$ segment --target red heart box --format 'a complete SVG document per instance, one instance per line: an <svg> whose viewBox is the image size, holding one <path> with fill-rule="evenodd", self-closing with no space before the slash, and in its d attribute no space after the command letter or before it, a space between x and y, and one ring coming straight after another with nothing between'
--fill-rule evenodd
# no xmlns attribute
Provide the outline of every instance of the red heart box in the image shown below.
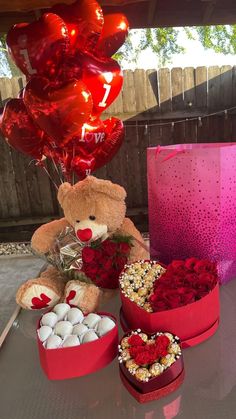
<svg viewBox="0 0 236 419"><path fill-rule="evenodd" d="M47 349L44 347L37 334L37 341L41 366L49 380L60 380L83 376L94 372L108 365L117 355L118 349L118 330L116 318L109 313L103 312L98 312L97 314L110 317L117 325L109 332L95 341L82 344L78 346L54 349ZM40 326L40 319L37 326L37 330Z"/></svg>
<svg viewBox="0 0 236 419"><path fill-rule="evenodd" d="M213 290L204 297L197 301L174 309L157 312L152 313L148 312L125 296L123 292L120 293L122 303L121 318L121 323L124 330L141 328L146 333L150 334L154 333L158 330L168 330L172 333L177 334L182 342L182 347L184 348L197 345L210 337L218 328L220 312L219 289L219 284L217 284Z"/></svg>
<svg viewBox="0 0 236 419"><path fill-rule="evenodd" d="M159 376L151 378L146 382L141 381L137 380L135 376L130 373L123 362L120 362L119 366L120 370L120 375L123 383L127 389L139 402L143 402L158 399L169 394L178 388L182 383L184 379L184 365L182 353L179 358L169 367L164 370ZM121 342L123 338L130 335L130 331L122 337Z"/></svg>

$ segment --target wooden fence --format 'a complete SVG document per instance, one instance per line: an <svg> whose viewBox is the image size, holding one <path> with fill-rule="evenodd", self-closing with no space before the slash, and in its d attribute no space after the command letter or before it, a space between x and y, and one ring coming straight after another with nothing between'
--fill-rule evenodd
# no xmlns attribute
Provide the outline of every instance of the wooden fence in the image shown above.
<svg viewBox="0 0 236 419"><path fill-rule="evenodd" d="M125 71L123 90L117 99L105 113L104 119L112 115L125 120L125 141L121 149L110 163L96 173L97 176L109 179L124 186L127 191L127 204L129 212L132 216L146 217L147 211L147 196L146 151L147 147L159 144L168 144L194 142L236 141L236 119L234 111L224 112L224 110L236 106L236 67L224 66L223 67L175 68L171 69ZM30 159L13 150L1 138L0 143L0 227L7 227L15 225L37 224L59 216L59 210L55 188L43 170L30 163ZM0 106L4 104L9 97L16 97L19 91L24 86L24 80L20 78L7 79L3 77L0 81ZM213 116L206 116L219 111L223 112ZM147 221L145 217L143 228L147 228ZM53 167L49 165L49 171L53 172Z"/></svg>

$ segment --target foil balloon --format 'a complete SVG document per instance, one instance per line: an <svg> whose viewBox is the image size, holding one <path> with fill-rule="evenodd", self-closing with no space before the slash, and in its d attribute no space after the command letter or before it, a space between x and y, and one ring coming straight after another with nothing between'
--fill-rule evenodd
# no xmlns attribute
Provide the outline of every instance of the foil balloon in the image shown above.
<svg viewBox="0 0 236 419"><path fill-rule="evenodd" d="M89 175L94 171L96 159L92 156L85 157L81 156L77 156L73 158L72 157L71 166L71 170L76 173L76 174L80 180L84 179L85 177Z"/></svg>
<svg viewBox="0 0 236 419"><path fill-rule="evenodd" d="M106 128L107 137L105 142L100 145L96 152L96 162L94 170L96 170L109 162L113 158L120 148L123 142L124 138L124 126L122 121L116 118L112 117L103 122Z"/></svg>
<svg viewBox="0 0 236 419"><path fill-rule="evenodd" d="M70 144L73 148L74 146L76 151L80 151L80 153L93 153L100 145L106 141L107 136L106 127L103 122L99 119L95 119L85 123L81 126L81 130L80 135L74 138Z"/></svg>
<svg viewBox="0 0 236 419"><path fill-rule="evenodd" d="M70 5L59 4L55 6L50 10L60 16L65 22L67 26L70 39L71 50L75 50L78 49L82 51L86 51L90 52L94 49L102 31L104 21L103 14L102 10L99 4L94 0L79 0L74 3Z"/></svg>
<svg viewBox="0 0 236 419"><path fill-rule="evenodd" d="M123 75L119 64L111 58L101 59L96 58L88 54L76 53L75 55L68 58L61 70L59 77L64 81L69 75L71 79L76 78L81 78L88 88L92 95L93 101L93 115L97 117L111 105L111 104L116 98L120 92L123 84Z"/></svg>
<svg viewBox="0 0 236 419"><path fill-rule="evenodd" d="M93 105L91 94L85 84L79 80L58 85L51 84L46 78L38 77L33 77L28 83L25 88L24 97L24 102L30 114L39 127L50 137L54 140L55 144L62 146L67 143L76 135L80 132L82 124L87 121L90 117Z"/></svg>
<svg viewBox="0 0 236 419"><path fill-rule="evenodd" d="M95 49L94 54L99 57L110 57L116 53L117 51L124 43L128 34L129 26L128 20L127 20L126 16L120 13L116 13L114 14L110 14L104 15L104 23L102 32Z"/></svg>
<svg viewBox="0 0 236 419"><path fill-rule="evenodd" d="M29 115L22 99L10 99L6 104L2 115L0 128L9 145L15 149L36 159L41 160L45 143L45 139L46 137L42 131L35 125L33 121Z"/></svg>
<svg viewBox="0 0 236 419"><path fill-rule="evenodd" d="M69 39L66 25L60 17L54 14L46 13L37 21L30 23L20 23L13 26L7 34L7 45L11 56L13 60L20 69L28 78L35 75L43 75L49 77L53 77L56 73L60 64L65 56L65 54L69 47Z"/></svg>

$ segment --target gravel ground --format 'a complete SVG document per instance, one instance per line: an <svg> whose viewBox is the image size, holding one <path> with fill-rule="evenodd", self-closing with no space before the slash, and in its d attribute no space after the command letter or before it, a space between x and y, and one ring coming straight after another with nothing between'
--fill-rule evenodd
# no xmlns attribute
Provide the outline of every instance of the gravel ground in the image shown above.
<svg viewBox="0 0 236 419"><path fill-rule="evenodd" d="M0 256L15 255L32 255L31 247L30 242L26 242L28 243L0 243Z"/></svg>

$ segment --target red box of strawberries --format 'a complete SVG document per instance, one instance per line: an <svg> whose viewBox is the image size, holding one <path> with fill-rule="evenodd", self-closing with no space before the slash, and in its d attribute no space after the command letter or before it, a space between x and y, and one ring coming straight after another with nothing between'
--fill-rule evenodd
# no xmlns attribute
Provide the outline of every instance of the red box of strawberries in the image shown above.
<svg viewBox="0 0 236 419"><path fill-rule="evenodd" d="M139 261L126 266L120 277L120 285L122 305L121 314L121 324L125 330L135 329L139 328L148 333L154 333L158 330L168 330L172 333L176 334L180 337L183 347L193 346L203 341L212 335L217 329L219 321L220 310L219 301L219 290L218 277L215 264L206 260L199 260L194 258L190 258L184 261L174 261L169 265L166 268L155 261Z"/></svg>
<svg viewBox="0 0 236 419"><path fill-rule="evenodd" d="M118 329L115 317L109 313L101 312L84 315L81 310L75 307L71 307L65 303L61 303L56 305L53 309L42 316L39 322L37 332L38 347L41 366L48 378L53 380L64 379L86 375L96 371L104 367L112 361L117 356L118 336Z"/></svg>

